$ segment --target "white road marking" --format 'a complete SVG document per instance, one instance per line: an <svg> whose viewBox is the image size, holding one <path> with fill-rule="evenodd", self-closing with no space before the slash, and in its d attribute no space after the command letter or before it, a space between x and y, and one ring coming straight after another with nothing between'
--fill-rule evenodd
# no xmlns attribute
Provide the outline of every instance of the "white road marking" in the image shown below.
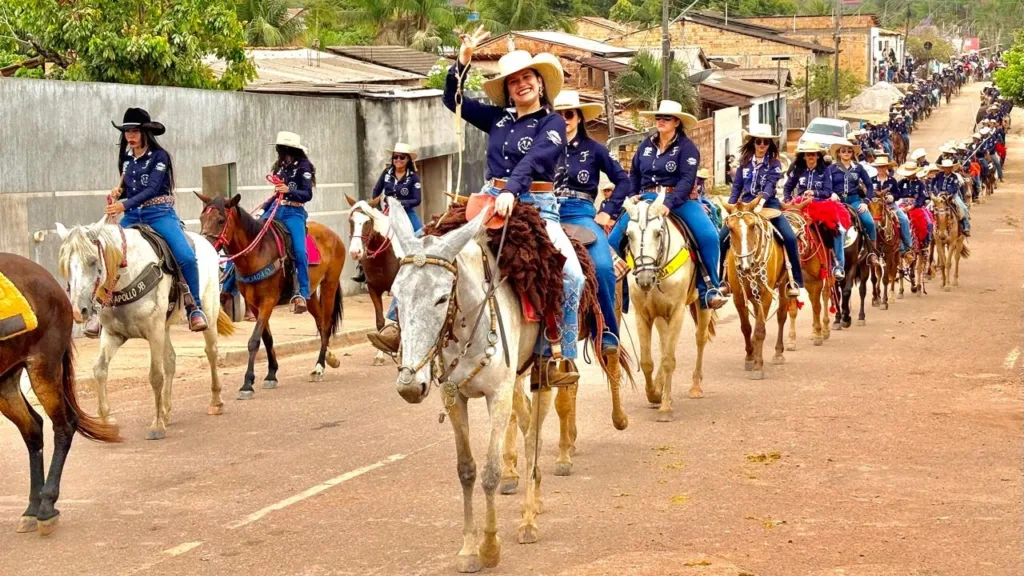
<svg viewBox="0 0 1024 576"><path fill-rule="evenodd" d="M1016 347L1008 353L1004 362L1004 368L1008 370L1012 370L1015 366L1018 359L1020 355L1020 346Z"/></svg>
<svg viewBox="0 0 1024 576"><path fill-rule="evenodd" d="M395 454L372 464L345 473L283 500L250 514L244 518L227 525L227 529L236 529L257 521L272 512L281 510L329 489L366 473L407 458L406 454Z"/></svg>
<svg viewBox="0 0 1024 576"><path fill-rule="evenodd" d="M200 546L205 542L201 541L197 541L195 542L187 542L163 551L163 553L173 557L186 553Z"/></svg>

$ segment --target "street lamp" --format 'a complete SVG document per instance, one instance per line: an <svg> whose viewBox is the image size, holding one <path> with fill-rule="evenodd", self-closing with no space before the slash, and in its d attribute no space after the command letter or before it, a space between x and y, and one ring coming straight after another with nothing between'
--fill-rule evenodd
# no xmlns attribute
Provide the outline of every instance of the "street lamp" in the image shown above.
<svg viewBox="0 0 1024 576"><path fill-rule="evenodd" d="M778 92L776 96L776 124L777 134L781 135L783 127L782 124L782 118L783 116L781 112L782 99L781 74L781 62L791 60L791 57L787 56L772 56L771 60L777 62L777 88Z"/></svg>

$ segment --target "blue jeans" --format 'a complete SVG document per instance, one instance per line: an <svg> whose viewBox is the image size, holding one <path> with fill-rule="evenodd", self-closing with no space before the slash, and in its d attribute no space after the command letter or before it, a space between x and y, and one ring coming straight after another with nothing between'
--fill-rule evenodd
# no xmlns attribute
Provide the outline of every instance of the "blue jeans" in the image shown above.
<svg viewBox="0 0 1024 576"><path fill-rule="evenodd" d="M202 307L197 260L194 250L188 243L183 225L171 205L160 205L143 208L138 208L125 212L121 222L121 227L128 227L135 224L145 224L149 226L164 239L180 268L183 276L195 303L198 308Z"/></svg>
<svg viewBox="0 0 1024 576"><path fill-rule="evenodd" d="M993 164L994 164L998 179L1003 181L1003 173L1002 164L999 155L994 152L991 156Z"/></svg>
<svg viewBox="0 0 1024 576"><path fill-rule="evenodd" d="M912 247L913 243L910 228L909 218L903 210L897 208L895 211L899 222L901 237L901 252L908 252Z"/></svg>
<svg viewBox="0 0 1024 576"><path fill-rule="evenodd" d="M224 279L221 288L221 292L227 293L233 295L238 293L237 282L237 272L235 269L233 262L227 262L224 269Z"/></svg>
<svg viewBox="0 0 1024 576"><path fill-rule="evenodd" d="M860 196L850 194L846 199L847 204L854 208L869 239L874 243L877 239L877 229L873 218L868 210L859 211L859 206L866 206Z"/></svg>
<svg viewBox="0 0 1024 576"><path fill-rule="evenodd" d="M959 208L963 217L962 221L964 226L965 231L970 231L970 217L969 210L966 204L962 198L959 194L954 194L953 199Z"/></svg>
<svg viewBox="0 0 1024 576"><path fill-rule="evenodd" d="M836 266L841 269L845 269L845 253L844 249L846 234L846 230L839 224L837 233L834 234L833 243L833 250L836 261Z"/></svg>
<svg viewBox="0 0 1024 576"><path fill-rule="evenodd" d="M294 256L294 263L299 285L299 295L306 299L310 299L310 284L308 268L308 256L306 248L306 227L307 213L304 208L291 206L280 206L275 215L275 220L282 223L288 231L291 239ZM266 210L260 220L266 220L270 214L270 210Z"/></svg>
<svg viewBox="0 0 1024 576"><path fill-rule="evenodd" d="M882 142L883 149L886 151L887 155L892 156L892 143L891 139L887 137Z"/></svg>
<svg viewBox="0 0 1024 576"><path fill-rule="evenodd" d="M414 232L420 232L423 226L422 222L415 210L415 208L406 208L405 211L411 222Z"/></svg>
<svg viewBox="0 0 1024 576"><path fill-rule="evenodd" d="M721 229L722 225L722 219L717 207L705 196L701 196L699 199L704 208L716 229Z"/></svg>
<svg viewBox="0 0 1024 576"><path fill-rule="evenodd" d="M558 201L561 223L576 225L587 228L596 235L597 240L587 248L595 268L598 291L598 300L607 330L601 337L601 347L618 346L619 331L615 314L615 295L617 282L608 239L604 229L595 222L596 210L592 202L578 199L563 199ZM596 333L596 326L591 326L592 333Z"/></svg>

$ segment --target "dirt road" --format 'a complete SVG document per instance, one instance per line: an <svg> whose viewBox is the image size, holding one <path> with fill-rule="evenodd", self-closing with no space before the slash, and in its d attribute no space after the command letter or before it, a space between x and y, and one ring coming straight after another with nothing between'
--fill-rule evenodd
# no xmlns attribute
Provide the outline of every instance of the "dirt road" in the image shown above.
<svg viewBox="0 0 1024 576"><path fill-rule="evenodd" d="M515 542L522 495L499 497L502 563L488 574L603 575L1020 575L1022 566L1022 411L1021 378L1024 182L1024 116L1016 114L1005 183L991 200L973 210L972 257L962 264L960 287L947 294L932 283L929 295L896 301L887 312L868 307L867 326L834 333L822 348L811 347L809 317L799 318L799 350L787 353L785 366L768 366L766 381L748 381L743 370L742 339L734 311L725 315L705 358L704 400L677 398L675 423L658 424L641 391L625 394L631 427L620 433L611 428L609 394L589 367L579 397L579 448L572 477L553 476L558 424L553 411L544 432L545 512L540 518L540 543L523 547ZM371 367L372 350L361 345L323 383L306 383L310 357L283 360L280 387L246 403L230 401L222 417L206 417L207 378L193 370L177 381L172 426L163 442L142 441L152 415L152 398L146 387L112 391L111 402L127 442L116 447L76 440L63 479L61 528L50 538L13 533L28 494L27 460L21 439L6 421L0 431L0 574L363 575L449 574L461 541L461 498L450 426L437 424L438 397L412 407L394 393L395 367ZM913 134L913 144L929 148L970 132L981 84L975 83ZM676 382L687 383L695 351L689 322L679 344ZM241 384L241 369L224 370L227 392ZM487 414L477 401L470 422L480 432ZM478 457L485 452L479 433L474 446Z"/></svg>

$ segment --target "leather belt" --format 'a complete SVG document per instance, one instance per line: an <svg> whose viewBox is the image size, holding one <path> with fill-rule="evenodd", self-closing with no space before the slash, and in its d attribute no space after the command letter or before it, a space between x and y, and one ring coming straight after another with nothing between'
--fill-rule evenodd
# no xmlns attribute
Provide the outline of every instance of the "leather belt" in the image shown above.
<svg viewBox="0 0 1024 576"><path fill-rule="evenodd" d="M279 204L283 206L303 208L304 206L303 202L285 200L281 200Z"/></svg>
<svg viewBox="0 0 1024 576"><path fill-rule="evenodd" d="M642 192L646 193L650 193L659 194L663 192L669 195L674 189L674 187L670 188L665 186L655 186L642 189Z"/></svg>
<svg viewBox="0 0 1024 576"><path fill-rule="evenodd" d="M151 199L144 202L137 207L140 208L144 208L163 205L169 205L173 206L175 202L174 196L170 195L163 195Z"/></svg>
<svg viewBox="0 0 1024 576"><path fill-rule="evenodd" d="M554 185L550 182L535 182L537 181L531 183L529 190L530 192L549 193L554 192ZM498 189L504 189L507 185L508 181L506 179L492 178L490 182L491 186Z"/></svg>
<svg viewBox="0 0 1024 576"><path fill-rule="evenodd" d="M575 199L593 202L595 198L595 195L585 192L568 188L562 188L554 192L558 198L569 199Z"/></svg>

